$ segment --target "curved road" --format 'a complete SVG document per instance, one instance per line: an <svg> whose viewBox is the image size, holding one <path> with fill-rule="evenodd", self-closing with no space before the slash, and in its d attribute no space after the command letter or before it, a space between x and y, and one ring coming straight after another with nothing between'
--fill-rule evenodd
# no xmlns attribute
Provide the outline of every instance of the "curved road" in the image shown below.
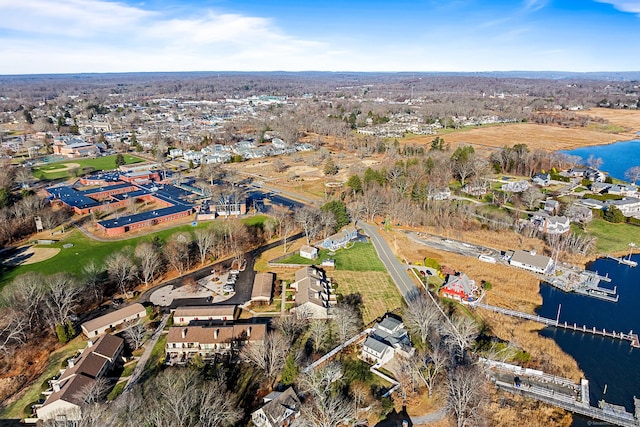
<svg viewBox="0 0 640 427"><path fill-rule="evenodd" d="M358 222L358 226L362 228L370 238L380 259L385 266L392 279L405 299L418 289L412 278L407 272L407 267L398 261L388 244L379 234L376 227L363 222Z"/></svg>

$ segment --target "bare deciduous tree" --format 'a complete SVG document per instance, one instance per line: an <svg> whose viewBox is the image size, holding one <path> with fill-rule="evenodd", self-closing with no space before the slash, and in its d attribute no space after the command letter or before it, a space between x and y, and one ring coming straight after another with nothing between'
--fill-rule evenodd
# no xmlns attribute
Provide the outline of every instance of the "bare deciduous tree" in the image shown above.
<svg viewBox="0 0 640 427"><path fill-rule="evenodd" d="M543 197L542 192L536 187L531 186L521 193L521 198L522 202L526 204L529 210L533 209L537 203L539 204Z"/></svg>
<svg viewBox="0 0 640 427"><path fill-rule="evenodd" d="M154 278L162 264L162 259L160 254L154 245L149 242L142 242L135 248L135 255L139 263L139 273L146 287Z"/></svg>
<svg viewBox="0 0 640 427"><path fill-rule="evenodd" d="M136 266L133 260L133 256L129 248L124 249L110 254L105 261L106 268L109 273L118 283L118 285L122 294L126 294L126 284L135 277L136 270Z"/></svg>
<svg viewBox="0 0 640 427"><path fill-rule="evenodd" d="M300 335L306 328L308 324L308 319L302 316L298 315L298 313L292 313L292 314L279 317L275 325L277 329L283 336L287 342L291 345Z"/></svg>
<svg viewBox="0 0 640 427"><path fill-rule="evenodd" d="M448 401L447 406L449 410L456 419L458 427L462 427L466 425L473 425L478 422L481 418L483 407L483 400L486 393L484 389L485 384L485 380L481 371L474 365L466 365L457 367L450 372L448 380Z"/></svg>
<svg viewBox="0 0 640 427"><path fill-rule="evenodd" d="M333 310L333 315L331 319L331 328L341 344L356 334L362 326L362 323L359 314L353 307L346 305L340 305Z"/></svg>
<svg viewBox="0 0 640 427"><path fill-rule="evenodd" d="M327 340L329 335L329 327L328 323L324 320L319 320L315 319L317 320L312 320L309 324L309 338L311 341L314 352L317 352L323 347Z"/></svg>
<svg viewBox="0 0 640 427"><path fill-rule="evenodd" d="M76 281L72 276L66 273L57 273L46 278L45 283L45 295L44 299L45 307L44 313L46 322L51 329L55 330L56 325L63 324L68 318L77 305L81 290Z"/></svg>
<svg viewBox="0 0 640 427"><path fill-rule="evenodd" d="M465 351L472 345L478 335L479 330L478 326L474 320L468 317L460 315L456 315L450 322L442 322L442 328L445 335L445 342L452 347L455 353L460 359L464 358Z"/></svg>
<svg viewBox="0 0 640 427"><path fill-rule="evenodd" d="M203 228L195 231L195 242L197 246L201 265L204 265L207 256L209 255L215 244L216 235L214 231L208 228Z"/></svg>
<svg viewBox="0 0 640 427"><path fill-rule="evenodd" d="M9 308L0 309L0 353L6 357L10 355L14 346L23 343L26 338L26 334L28 325L27 320L22 313L21 313Z"/></svg>
<svg viewBox="0 0 640 427"><path fill-rule="evenodd" d="M319 229L319 224L320 210L309 206L305 206L301 208L296 210L294 214L294 219L297 224L302 228L305 234L307 245L310 245L311 239L315 237Z"/></svg>
<svg viewBox="0 0 640 427"><path fill-rule="evenodd" d="M189 253L189 248L191 241L190 237L185 233L177 233L172 235L165 247L163 252L168 262L178 273L181 276L188 267L190 258Z"/></svg>
<svg viewBox="0 0 640 427"><path fill-rule="evenodd" d="M135 323L131 322L127 327L124 332L125 338L134 351L138 349L143 345L146 337L146 328L142 320Z"/></svg>
<svg viewBox="0 0 640 427"><path fill-rule="evenodd" d="M102 281L102 277L104 270L93 258L84 264L82 268L83 281L93 294L96 302L101 302L103 294Z"/></svg>
<svg viewBox="0 0 640 427"><path fill-rule="evenodd" d="M415 367L417 376L427 388L429 397L433 396L432 395L437 377L443 372L449 363L447 352L442 348L439 340L434 340L434 342L430 348L425 352L420 352L416 353Z"/></svg>
<svg viewBox="0 0 640 427"><path fill-rule="evenodd" d="M249 343L241 350L241 356L260 369L271 382L273 382L284 366L289 347L286 340L280 332L274 331L266 334L263 344Z"/></svg>
<svg viewBox="0 0 640 427"><path fill-rule="evenodd" d="M437 326L440 313L430 298L425 297L421 292L417 291L407 296L407 306L404 311L403 321L407 326L409 332L415 336L419 337L423 344L427 344L429 335L433 327Z"/></svg>
<svg viewBox="0 0 640 427"><path fill-rule="evenodd" d="M625 172L625 177L631 182L635 185L640 178L640 166L634 166L630 168Z"/></svg>

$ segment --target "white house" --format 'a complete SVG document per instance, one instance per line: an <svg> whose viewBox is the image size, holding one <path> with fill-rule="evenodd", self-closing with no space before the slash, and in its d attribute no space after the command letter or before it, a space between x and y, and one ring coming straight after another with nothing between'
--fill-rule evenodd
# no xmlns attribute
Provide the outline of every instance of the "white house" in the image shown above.
<svg viewBox="0 0 640 427"><path fill-rule="evenodd" d="M303 258L310 259L312 260L317 258L318 254L318 249L314 247L306 245L303 245L300 249L300 256Z"/></svg>
<svg viewBox="0 0 640 427"><path fill-rule="evenodd" d="M251 418L254 425L258 427L283 427L290 426L300 415L301 401L291 386L282 392L274 391L265 396L264 401L265 404L260 408L252 413Z"/></svg>
<svg viewBox="0 0 640 427"><path fill-rule="evenodd" d="M550 257L539 255L534 251L529 252L522 250L515 250L509 260L510 265L527 270L542 274L547 274L551 272L553 265L553 261Z"/></svg>
<svg viewBox="0 0 640 427"><path fill-rule="evenodd" d="M564 216L549 215L544 211L540 211L540 212L532 216L531 220L532 224L536 226L540 232L547 234L563 234L570 231L570 221L568 217Z"/></svg>
<svg viewBox="0 0 640 427"><path fill-rule="evenodd" d="M81 326L83 333L89 338L91 338L106 333L108 329L115 328L126 322L133 321L146 317L146 310L141 304L136 303L123 308L83 323Z"/></svg>
<svg viewBox="0 0 640 427"><path fill-rule="evenodd" d="M375 324L373 331L365 341L363 345L361 356L366 360L382 365L390 361L397 354L407 357L412 355L415 350L411 345L406 329L402 321L393 317L387 316L382 321Z"/></svg>

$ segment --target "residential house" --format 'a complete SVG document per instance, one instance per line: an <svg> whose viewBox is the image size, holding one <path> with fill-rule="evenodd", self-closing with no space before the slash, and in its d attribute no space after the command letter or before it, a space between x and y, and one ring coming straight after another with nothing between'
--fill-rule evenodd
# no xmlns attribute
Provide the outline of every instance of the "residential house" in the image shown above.
<svg viewBox="0 0 640 427"><path fill-rule="evenodd" d="M187 306L177 308L173 313L173 324L177 326L182 326L218 322L233 321L236 305L222 305L200 306Z"/></svg>
<svg viewBox="0 0 640 427"><path fill-rule="evenodd" d="M135 321L146 317L146 308L137 302L128 306L91 320L84 323L81 326L83 333L89 338L101 335L107 332L107 330L116 328L120 325L126 322Z"/></svg>
<svg viewBox="0 0 640 427"><path fill-rule="evenodd" d="M291 426L300 415L301 401L291 386L282 392L274 391L265 396L263 406L251 414L251 419L254 425L258 427L286 427Z"/></svg>
<svg viewBox="0 0 640 427"><path fill-rule="evenodd" d="M558 201L553 199L546 199L544 203L544 208L543 208L545 212L551 215L556 215L559 211L560 205Z"/></svg>
<svg viewBox="0 0 640 427"><path fill-rule="evenodd" d="M103 377L115 367L124 348L124 340L118 337L109 334L99 337L94 344L90 339L86 348L76 357L68 360L68 366L57 379L51 381L52 389L44 393L47 396L42 406L36 408L37 418L44 421L52 419L63 419L67 421L78 421L81 416L81 407L97 383L98 379Z"/></svg>
<svg viewBox="0 0 640 427"><path fill-rule="evenodd" d="M274 281L275 275L269 272L263 273L257 273L255 276L252 290L251 299L250 298L251 303L263 304L267 305L271 303L272 299Z"/></svg>
<svg viewBox="0 0 640 427"><path fill-rule="evenodd" d="M299 253L302 258L310 259L312 260L317 258L318 256L318 249L314 247L306 245L303 245L300 249Z"/></svg>
<svg viewBox="0 0 640 427"><path fill-rule="evenodd" d="M532 181L535 184L544 187L549 186L551 178L549 173L538 173L533 176Z"/></svg>
<svg viewBox="0 0 640 427"><path fill-rule="evenodd" d="M391 360L397 354L407 357L412 355L415 350L412 346L405 327L402 321L394 317L386 316L382 321L375 324L373 332L368 336L363 345L361 357L366 360L381 365L383 365Z"/></svg>
<svg viewBox="0 0 640 427"><path fill-rule="evenodd" d="M339 232L328 237L323 241L322 245L323 249L336 250L340 248L346 247L349 242L357 238L358 234L357 230L355 226L347 226Z"/></svg>
<svg viewBox="0 0 640 427"><path fill-rule="evenodd" d="M207 327L201 326L171 327L167 335L165 351L170 364L180 364L188 362L194 356L199 355L205 360L212 360L216 354L224 354L233 350L237 350L249 343L262 343L266 334L266 324L225 324Z"/></svg>
<svg viewBox="0 0 640 427"><path fill-rule="evenodd" d="M183 155L183 149L179 148L174 148L169 150L169 156L173 159L184 156Z"/></svg>
<svg viewBox="0 0 640 427"><path fill-rule="evenodd" d="M441 296L461 302L468 302L477 299L479 295L479 290L474 280L470 279L468 275L464 273L458 272L457 273L448 275L445 283L442 287L440 291Z"/></svg>
<svg viewBox="0 0 640 427"><path fill-rule="evenodd" d="M546 234L563 234L570 231L570 221L568 217L564 216L549 215L546 211L541 211L531 217L531 221L534 226L536 226L539 231Z"/></svg>
<svg viewBox="0 0 640 427"><path fill-rule="evenodd" d="M530 186L529 182L528 182L524 180L520 180L516 181L512 181L502 185L501 189L506 192L519 193L523 192L529 188Z"/></svg>
<svg viewBox="0 0 640 427"><path fill-rule="evenodd" d="M317 318L321 319L329 317L331 308L336 305L337 300L331 279L327 278L325 271L314 266L300 268L295 274L295 281L290 286L296 290L294 309L293 310L297 312L302 313L312 318Z"/></svg>
<svg viewBox="0 0 640 427"><path fill-rule="evenodd" d="M534 251L517 250L512 253L507 255L510 265L540 274L548 274L552 271L553 265L553 261L550 257L539 255Z"/></svg>
<svg viewBox="0 0 640 427"><path fill-rule="evenodd" d="M640 217L640 198L630 197L624 197L619 200L608 200L604 202L604 208L605 210L610 207L616 207L622 212L624 216L629 217Z"/></svg>
<svg viewBox="0 0 640 427"><path fill-rule="evenodd" d="M441 201L450 199L451 195L451 190L448 188L444 188L446 189L432 191L427 195L427 199L430 200Z"/></svg>

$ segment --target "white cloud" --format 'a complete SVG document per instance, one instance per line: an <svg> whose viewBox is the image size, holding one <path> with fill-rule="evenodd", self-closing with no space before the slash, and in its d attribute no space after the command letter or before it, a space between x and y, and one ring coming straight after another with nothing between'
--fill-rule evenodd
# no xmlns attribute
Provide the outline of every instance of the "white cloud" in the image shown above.
<svg viewBox="0 0 640 427"><path fill-rule="evenodd" d="M525 10L530 11L537 11L545 7L547 4L549 0L524 0L524 6Z"/></svg>
<svg viewBox="0 0 640 427"><path fill-rule="evenodd" d="M636 0L594 0L598 2L609 4L621 11L626 12L638 14L640 15L640 1Z"/></svg>
<svg viewBox="0 0 640 427"><path fill-rule="evenodd" d="M156 15L156 13L120 3L96 0L62 0L53 2L49 0L0 0L0 14L3 18L0 24L0 28L34 34L40 34L82 37L125 31Z"/></svg>

